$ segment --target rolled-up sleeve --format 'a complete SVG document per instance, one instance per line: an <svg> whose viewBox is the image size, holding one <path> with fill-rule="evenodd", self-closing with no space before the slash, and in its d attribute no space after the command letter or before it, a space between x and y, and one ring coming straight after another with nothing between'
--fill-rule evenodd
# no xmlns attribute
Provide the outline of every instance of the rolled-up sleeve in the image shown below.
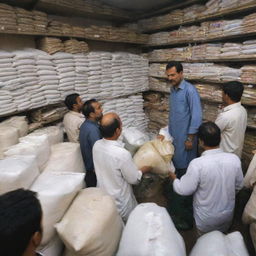
<svg viewBox="0 0 256 256"><path fill-rule="evenodd" d="M125 180L130 184L134 185L139 183L141 179L142 175L142 172L139 170L138 169L134 163L132 158L129 152L128 151L126 157L125 155L125 160L122 161L121 170L121 172Z"/></svg>
<svg viewBox="0 0 256 256"><path fill-rule="evenodd" d="M198 129L202 122L202 111L200 99L199 95L196 89L194 87L194 89L189 91L188 96L188 101L191 114L191 119L188 131L188 134L196 134L198 131Z"/></svg>
<svg viewBox="0 0 256 256"><path fill-rule="evenodd" d="M173 183L173 187L175 192L181 195L192 195L197 189L199 182L199 171L197 167L191 163L188 168L186 174L181 177L181 179L175 179Z"/></svg>

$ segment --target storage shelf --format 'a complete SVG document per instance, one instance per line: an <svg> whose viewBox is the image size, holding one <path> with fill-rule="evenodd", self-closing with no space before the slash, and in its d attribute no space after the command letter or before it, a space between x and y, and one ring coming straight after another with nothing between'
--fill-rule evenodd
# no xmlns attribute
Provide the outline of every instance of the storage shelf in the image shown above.
<svg viewBox="0 0 256 256"><path fill-rule="evenodd" d="M242 5L238 7L234 8L227 9L214 13L206 15L199 15L198 17L182 22L177 23L173 22L170 19L170 24L163 26L159 26L158 28L154 29L151 28L147 29L143 29L143 27L140 31L144 33L151 33L160 32L160 31L172 29L176 27L186 25L190 25L201 22L213 20L224 17L231 16L235 14L256 10L256 3L251 3L243 5Z"/></svg>

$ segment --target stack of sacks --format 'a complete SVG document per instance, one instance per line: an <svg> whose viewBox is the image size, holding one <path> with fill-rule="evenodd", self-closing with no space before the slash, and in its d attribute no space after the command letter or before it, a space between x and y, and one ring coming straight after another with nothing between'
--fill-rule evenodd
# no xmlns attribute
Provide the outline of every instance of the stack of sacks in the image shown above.
<svg viewBox="0 0 256 256"><path fill-rule="evenodd" d="M31 52L29 48L21 51L14 51L15 55L13 65L17 68L20 82L22 87L18 90L19 92L19 97L18 110L23 110L31 108L36 108L42 106L46 104L43 89L39 84L39 82L36 70L36 60L34 52ZM29 94L30 99L27 98Z"/></svg>
<svg viewBox="0 0 256 256"><path fill-rule="evenodd" d="M256 85L245 85L245 89L243 93L242 99L242 103L245 104L251 105L254 106L256 105L256 95L255 93Z"/></svg>
<svg viewBox="0 0 256 256"><path fill-rule="evenodd" d="M203 119L207 121L212 121L214 122L216 120L217 116L220 111L219 106L215 103L209 102L205 101L207 102L202 102Z"/></svg>
<svg viewBox="0 0 256 256"><path fill-rule="evenodd" d="M242 19L239 19L235 20L228 20L226 21L224 26L223 29L223 34L224 36L233 35L239 35L244 32L243 31L242 25L243 21Z"/></svg>
<svg viewBox="0 0 256 256"><path fill-rule="evenodd" d="M220 7L221 11L223 9L227 9L236 8L238 6L238 2L240 1L237 0L221 0L220 3Z"/></svg>
<svg viewBox="0 0 256 256"><path fill-rule="evenodd" d="M61 33L64 35L69 36L73 36L73 28L70 24L62 23L61 26Z"/></svg>
<svg viewBox="0 0 256 256"><path fill-rule="evenodd" d="M90 188L80 191L80 192L71 205L60 222L56 226L57 231L61 239L64 243L67 249L65 256L91 255L104 256L110 256L115 255L121 235L123 226L122 220L117 211L114 200L108 195L104 193L98 188Z"/></svg>
<svg viewBox="0 0 256 256"><path fill-rule="evenodd" d="M1 194L20 188L28 189L34 181L39 174L39 172L36 160L34 156L13 156L0 160L0 194Z"/></svg>
<svg viewBox="0 0 256 256"><path fill-rule="evenodd" d="M33 19L34 31L37 33L46 33L47 31L48 19L47 14L39 11L34 10L32 11L33 15Z"/></svg>
<svg viewBox="0 0 256 256"><path fill-rule="evenodd" d="M222 44L218 43L214 44L206 44L206 56L204 56L208 59L213 59L218 58L221 52L221 50Z"/></svg>
<svg viewBox="0 0 256 256"><path fill-rule="evenodd" d="M224 67L221 68L220 77L219 77L221 81L225 82L230 81L240 81L241 71L241 70L236 68L232 68L224 66Z"/></svg>
<svg viewBox="0 0 256 256"><path fill-rule="evenodd" d="M225 256L249 256L249 254L246 247L242 236L240 232L237 231L226 235L218 231L213 231L204 235L198 239L190 254L190 256Z"/></svg>
<svg viewBox="0 0 256 256"><path fill-rule="evenodd" d="M47 34L51 34L55 36L58 35L62 35L62 31L61 29L62 23L58 21L50 20L48 20L47 33Z"/></svg>
<svg viewBox="0 0 256 256"><path fill-rule="evenodd" d="M205 11L206 7L204 5L200 5L196 4L191 6L190 6L186 8L183 10L185 15L184 16L184 22L194 20L196 20L199 15L204 11Z"/></svg>
<svg viewBox="0 0 256 256"><path fill-rule="evenodd" d="M223 58L228 57L230 58L231 57L237 57L239 58L240 53L241 55L241 50L242 44L236 43L225 43L221 49L221 54L219 55Z"/></svg>
<svg viewBox="0 0 256 256"><path fill-rule="evenodd" d="M31 132L30 135L39 136L43 135L47 135L48 141L50 146L63 142L63 138L64 134L63 129L59 126L49 126L39 129L35 130L32 134Z"/></svg>
<svg viewBox="0 0 256 256"><path fill-rule="evenodd" d="M64 51L67 53L74 54L84 52L86 52L84 53L88 52L89 48L88 50L88 45L84 42L73 39L68 40L64 41ZM82 50L81 48L82 46Z"/></svg>
<svg viewBox="0 0 256 256"><path fill-rule="evenodd" d="M223 27L225 26L226 22L225 20L221 20L217 21L211 22L209 24L209 29L207 35L210 38L222 37L223 35Z"/></svg>
<svg viewBox="0 0 256 256"><path fill-rule="evenodd" d="M134 155L138 148L148 141L149 141L149 138L147 134L141 132L141 131L134 127L130 127L128 128L124 128L122 131L123 141L125 144L125 148L130 152L132 156Z"/></svg>
<svg viewBox="0 0 256 256"><path fill-rule="evenodd" d="M251 33L255 32L256 18L256 13L251 13L253 14L248 15L243 18L242 29L243 29L243 33Z"/></svg>
<svg viewBox="0 0 256 256"><path fill-rule="evenodd" d="M76 172L81 173L85 173L85 169L80 149L80 145L78 143L65 142L61 143L55 144L51 146L51 154L48 162L44 170L44 172L70 172L74 173Z"/></svg>
<svg viewBox="0 0 256 256"><path fill-rule="evenodd" d="M243 42L241 49L241 53L244 55L255 55L256 53L256 40L250 40Z"/></svg>
<svg viewBox="0 0 256 256"><path fill-rule="evenodd" d="M222 103L222 91L219 85L203 84L196 83L195 86L197 88L199 95L200 93L200 98L205 100L210 101Z"/></svg>
<svg viewBox="0 0 256 256"><path fill-rule="evenodd" d="M149 36L148 43L150 45L156 45L167 44L169 42L170 38L170 32L160 32L152 34ZM177 31L172 31L172 38L174 38L174 40L177 35L178 31L176 30Z"/></svg>
<svg viewBox="0 0 256 256"><path fill-rule="evenodd" d="M17 32L17 24L16 15L13 7L10 6L2 3L0 5L0 30L3 31L13 32Z"/></svg>
<svg viewBox="0 0 256 256"><path fill-rule="evenodd" d="M0 115L3 115L14 112L17 110L16 104L14 103L12 95L10 91L11 90L4 89L4 87L2 87L2 83L0 83L0 103L1 101L0 108Z"/></svg>
<svg viewBox="0 0 256 256"><path fill-rule="evenodd" d="M58 221L60 221L66 211L77 194L84 186L84 174L76 173L56 173L48 172L46 173L42 173L36 180L30 188L33 191L37 192L39 200L41 204L43 213L43 238L41 242L41 248L50 246L49 244L57 234L56 234L54 226Z"/></svg>
<svg viewBox="0 0 256 256"><path fill-rule="evenodd" d="M206 15L218 12L219 8L219 6L220 0L209 0L206 4L206 10L201 14Z"/></svg>
<svg viewBox="0 0 256 256"><path fill-rule="evenodd" d="M158 139L157 139L147 142L142 146L139 149L134 156L133 159L135 163L138 168L139 169L144 166L148 166L152 167L152 171L150 172L158 174L164 177L168 176L169 172L174 170L170 163L174 153L174 148L171 142L172 141L164 140L162 141Z"/></svg>
<svg viewBox="0 0 256 256"><path fill-rule="evenodd" d="M18 131L18 136L21 137L26 136L28 132L28 123L26 117L27 116L14 116L0 123L0 126L12 127L17 129Z"/></svg>
<svg viewBox="0 0 256 256"><path fill-rule="evenodd" d="M170 255L175 256L185 256L186 254L185 245L183 239L176 229L168 213L164 207L160 207L153 203L144 203L139 205L133 210L128 219L128 221L124 229L117 254L117 256L128 256L132 255L141 256L157 255L166 256Z"/></svg>
<svg viewBox="0 0 256 256"><path fill-rule="evenodd" d="M9 147L4 153L4 157L27 155L32 155L36 157L37 163L40 171L42 171L46 165L47 162L50 156L50 148L47 136L46 135L36 136L32 135L28 135L24 137L22 137L18 140L21 142L17 144Z"/></svg>
<svg viewBox="0 0 256 256"><path fill-rule="evenodd" d="M18 32L33 33L34 31L34 26L33 13L24 9L20 8L15 8L16 16L17 18Z"/></svg>
<svg viewBox="0 0 256 256"><path fill-rule="evenodd" d="M254 83L255 85L256 81L256 65L246 65L241 68L241 82L246 83Z"/></svg>
<svg viewBox="0 0 256 256"><path fill-rule="evenodd" d="M59 102L60 98L60 93L58 90L59 79L57 73L56 68L52 60L52 56L48 54L43 51L37 50L34 49L33 52L35 52L36 65L39 84L43 90L44 95L46 102L46 104L53 104Z"/></svg>
<svg viewBox="0 0 256 256"><path fill-rule="evenodd" d="M253 187L253 191L249 200L244 210L243 214L242 219L245 224L250 224L250 231L251 237L256 251L256 202L256 151L254 151L254 155L249 166L244 179L244 183L245 187L252 189Z"/></svg>
<svg viewBox="0 0 256 256"><path fill-rule="evenodd" d="M88 63L87 56L84 54L81 53L79 54L72 55L74 56L75 68L76 77L75 82L75 91L84 99L86 96L87 98L88 88Z"/></svg>
<svg viewBox="0 0 256 256"><path fill-rule="evenodd" d="M76 78L75 71L75 64L74 59L72 54L65 53L61 52L59 52L52 55L53 57L53 62L55 63L57 72L58 73L59 83L59 88L58 88L61 94L61 99L64 100L66 96L74 92L75 87L74 86L74 82Z"/></svg>
<svg viewBox="0 0 256 256"><path fill-rule="evenodd" d="M75 26L73 26L73 35L76 37L85 37L85 31L83 27Z"/></svg>
<svg viewBox="0 0 256 256"><path fill-rule="evenodd" d="M64 50L64 46L62 42L59 38L49 37L45 37L39 40L38 41L38 48L41 50L46 52L50 54L53 54L57 52L63 52Z"/></svg>
<svg viewBox="0 0 256 256"><path fill-rule="evenodd" d="M87 43L83 41L79 41L80 51L78 52L85 53L89 52L89 47Z"/></svg>

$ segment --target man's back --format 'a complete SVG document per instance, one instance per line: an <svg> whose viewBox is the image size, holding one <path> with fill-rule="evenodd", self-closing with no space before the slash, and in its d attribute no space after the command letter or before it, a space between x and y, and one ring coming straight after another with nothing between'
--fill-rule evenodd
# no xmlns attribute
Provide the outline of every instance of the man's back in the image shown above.
<svg viewBox="0 0 256 256"><path fill-rule="evenodd" d="M115 140L111 140L101 139L94 144L93 151L93 155L94 165L98 183L97 186L115 198L116 204L119 212L121 216L126 220L131 211L137 204L130 184L136 184L141 178L142 174L137 168L133 162L130 153L124 149L122 144Z"/></svg>

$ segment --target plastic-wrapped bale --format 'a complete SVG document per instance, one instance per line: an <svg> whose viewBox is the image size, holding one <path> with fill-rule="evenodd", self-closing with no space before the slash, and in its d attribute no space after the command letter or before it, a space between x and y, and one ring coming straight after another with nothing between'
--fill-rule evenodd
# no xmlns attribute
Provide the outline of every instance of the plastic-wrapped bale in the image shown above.
<svg viewBox="0 0 256 256"><path fill-rule="evenodd" d="M18 131L16 128L12 127L4 126L5 125L0 125L0 158L1 160L4 156L4 153L9 147L18 143L19 135Z"/></svg>
<svg viewBox="0 0 256 256"><path fill-rule="evenodd" d="M36 157L38 166L40 171L42 171L46 165L50 155L50 148L48 140L46 135L37 136L37 137L27 135L29 136L22 137L18 140L21 142L17 144L10 147L4 152L4 156L9 157L7 156L20 155L35 155Z"/></svg>
<svg viewBox="0 0 256 256"><path fill-rule="evenodd" d="M13 127L17 129L20 137L26 136L28 132L28 123L26 117L27 116L14 116L2 122L1 124Z"/></svg>
<svg viewBox="0 0 256 256"><path fill-rule="evenodd" d="M48 244L54 236L56 234L54 226L58 221L60 221L66 211L78 192L83 188L84 184L84 174L76 173L57 173L49 172L47 173L42 173L36 180L30 189L38 193L38 197L40 201L42 207L43 213L43 239L40 245L44 246Z"/></svg>
<svg viewBox="0 0 256 256"><path fill-rule="evenodd" d="M250 232L251 238L256 252L256 222L255 222L251 224L250 227Z"/></svg>
<svg viewBox="0 0 256 256"><path fill-rule="evenodd" d="M252 188L256 182L256 150L253 157L253 159L251 161L245 176L244 179L244 186L248 188Z"/></svg>
<svg viewBox="0 0 256 256"><path fill-rule="evenodd" d="M57 144L56 144L51 147L51 155L46 167L45 167L44 171L47 172L76 172L85 173L85 169L82 157L79 143L65 142Z"/></svg>
<svg viewBox="0 0 256 256"><path fill-rule="evenodd" d="M166 140L162 141L157 139L146 143L137 151L133 158L136 165L139 169L144 166L150 166L154 169L152 169L152 173L155 173L160 175L164 177L168 175L168 174L172 168L170 164L172 157L174 153L174 148L171 142Z"/></svg>
<svg viewBox="0 0 256 256"><path fill-rule="evenodd" d="M37 251L41 253L42 255L47 256L61 256L64 248L64 246L58 235L56 234L47 245L38 248Z"/></svg>
<svg viewBox="0 0 256 256"><path fill-rule="evenodd" d="M123 232L118 251L117 256L159 256L169 256L170 254L173 256L186 256L185 245L183 239L176 229L170 217L165 208L159 206L153 203L145 203L137 206L132 212L129 217L126 225Z"/></svg>
<svg viewBox="0 0 256 256"><path fill-rule="evenodd" d="M23 188L28 189L34 181L39 174L39 172L36 160L34 156L13 156L0 160L0 194L6 193L6 192L20 188Z"/></svg>
<svg viewBox="0 0 256 256"><path fill-rule="evenodd" d="M63 142L63 139L64 133L62 128L58 126L50 126L48 127L41 128L36 130L30 134L31 136L34 135L36 136L41 135L47 135L50 147L51 146L55 144Z"/></svg>
<svg viewBox="0 0 256 256"><path fill-rule="evenodd" d="M121 218L118 214L114 200L108 195L104 193L98 188L89 188L81 191L75 199L63 218L60 223L56 224L57 231L60 237L68 249L67 255L80 256L110 256L115 255L121 235L123 224Z"/></svg>
<svg viewBox="0 0 256 256"><path fill-rule="evenodd" d="M141 131L134 127L130 127L128 128L124 128L122 132L123 136L123 140L125 144L125 148L132 154L132 156L134 155L138 148L148 141L149 141L149 137L144 133L141 132Z"/></svg>
<svg viewBox="0 0 256 256"><path fill-rule="evenodd" d="M256 186L254 186L254 188L249 200L246 205L244 209L243 216L242 214L242 219L243 223L247 224L251 224L252 222L256 222Z"/></svg>
<svg viewBox="0 0 256 256"><path fill-rule="evenodd" d="M242 235L238 232L234 232L229 234L225 236L224 234L219 231L213 231L211 232L206 234L200 237L197 241L190 254L190 256L232 256L249 256L248 252L245 245Z"/></svg>

